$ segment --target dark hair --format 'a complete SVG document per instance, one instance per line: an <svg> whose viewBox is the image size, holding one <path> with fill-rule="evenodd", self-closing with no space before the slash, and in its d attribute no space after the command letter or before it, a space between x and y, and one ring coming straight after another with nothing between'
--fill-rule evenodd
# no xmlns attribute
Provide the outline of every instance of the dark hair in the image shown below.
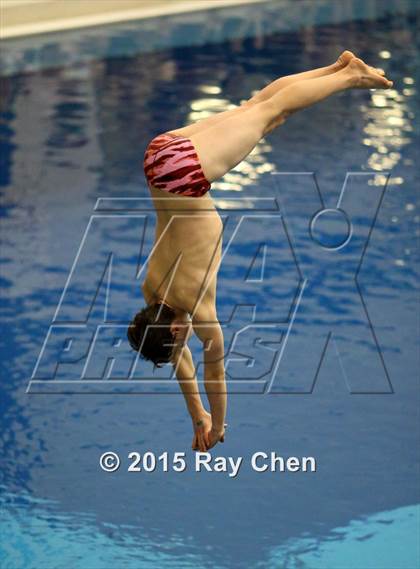
<svg viewBox="0 0 420 569"><path fill-rule="evenodd" d="M173 309L163 304L155 303L144 308L136 314L129 326L127 332L127 337L131 347L140 354L143 359L152 361L159 368L165 363L169 362L172 354L174 341L170 330L170 326L175 317L175 313Z"/></svg>

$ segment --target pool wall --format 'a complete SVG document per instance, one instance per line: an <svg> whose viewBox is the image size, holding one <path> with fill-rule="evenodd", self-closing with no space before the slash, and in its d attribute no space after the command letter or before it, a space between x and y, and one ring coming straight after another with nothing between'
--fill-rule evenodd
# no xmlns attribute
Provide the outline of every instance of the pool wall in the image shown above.
<svg viewBox="0 0 420 569"><path fill-rule="evenodd" d="M97 59L131 55L156 51L170 47L189 46L200 46L242 38L295 30L310 25L336 24L358 20L367 20L384 16L415 13L418 7L417 0L355 0L351 2L334 2L328 0L276 0L258 4L245 4L240 7L223 7L165 16L149 18L103 26L2 40L0 58L0 75L10 75L56 67L69 66Z"/></svg>

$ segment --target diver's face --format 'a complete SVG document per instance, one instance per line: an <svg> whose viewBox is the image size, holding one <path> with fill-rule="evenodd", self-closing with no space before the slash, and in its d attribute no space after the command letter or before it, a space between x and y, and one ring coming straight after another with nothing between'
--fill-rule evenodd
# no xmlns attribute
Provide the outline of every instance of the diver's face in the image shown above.
<svg viewBox="0 0 420 569"><path fill-rule="evenodd" d="M185 344L192 335L192 323L189 317L183 318L176 318L172 321L170 329L175 342L175 346L179 347Z"/></svg>

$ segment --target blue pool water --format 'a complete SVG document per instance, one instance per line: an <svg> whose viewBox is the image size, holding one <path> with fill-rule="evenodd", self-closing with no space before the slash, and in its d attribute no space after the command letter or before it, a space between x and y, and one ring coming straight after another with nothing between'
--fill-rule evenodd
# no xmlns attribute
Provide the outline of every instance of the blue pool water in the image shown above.
<svg viewBox="0 0 420 569"><path fill-rule="evenodd" d="M416 3L350 2L340 11L332 1L239 8L154 20L6 43L2 54L1 151L1 307L2 311L1 454L0 567L102 569L120 566L131 568L238 567L303 569L414 569L419 566L419 466L418 297L420 216L418 195L419 91L418 17ZM143 361L134 369L124 343L113 342L142 301L136 272L147 257L153 237L153 219L140 163L150 137L230 107L278 76L328 64L347 47L372 64L383 67L395 85L390 91L348 91L294 116L262 142L242 165L213 185L213 198L226 222L225 251L218 286L218 307L227 345L235 342L227 369L230 388L227 440L215 454L245 458L237 478L218 473L194 473L190 422L177 386L164 369L155 374ZM253 452L273 450L284 456L316 456L317 473L257 473L248 465ZM129 473L127 455L130 451L187 452L186 472ZM108 449L122 456L122 468L110 475L100 470L97 460ZM100 339L86 364L89 340L101 322L114 327ZM314 221L315 212L328 208L334 211ZM343 187L340 205L349 223L335 209ZM271 345L254 343L256 335ZM192 343L195 358L199 357L198 344Z"/></svg>

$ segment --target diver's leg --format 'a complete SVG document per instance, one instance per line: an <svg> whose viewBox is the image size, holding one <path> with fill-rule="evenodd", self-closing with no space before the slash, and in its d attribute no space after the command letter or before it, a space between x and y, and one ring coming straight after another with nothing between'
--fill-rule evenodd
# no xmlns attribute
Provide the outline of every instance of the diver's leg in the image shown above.
<svg viewBox="0 0 420 569"><path fill-rule="evenodd" d="M240 105L228 110L217 113L204 119L199 120L194 123L177 129L171 130L169 132L183 136L188 137L226 120L249 109L253 105L269 98L275 93L285 86L295 82L304 78L311 78L321 76L332 73L333 65L315 69L292 75L281 77L275 80L248 99L243 101Z"/></svg>
<svg viewBox="0 0 420 569"><path fill-rule="evenodd" d="M196 149L204 174L209 182L219 178L240 162L250 153L261 138L283 123L290 114L319 102L333 94L349 88L388 88L392 83L358 59L354 57L348 65L338 72L324 76L295 82L283 88L270 98L252 105L242 112L234 115L217 124L191 135L190 138Z"/></svg>
<svg viewBox="0 0 420 569"><path fill-rule="evenodd" d="M318 68L299 73L281 77L268 85L256 93L249 101L250 103L255 102L260 102L272 97L280 90L298 81L326 76L339 71L346 67L349 62L356 57L350 50L345 50L339 57L336 62L328 66ZM382 69L370 67L371 70L380 74L380 75L384 75L384 71Z"/></svg>
<svg viewBox="0 0 420 569"><path fill-rule="evenodd" d="M182 136L189 137L211 127L243 112L248 110L252 106L263 101L268 99L284 87L303 79L308 79L328 75L339 70L337 62L331 65L291 75L281 77L275 80L265 87L260 90L248 99L243 101L240 105L228 110L217 113L204 119L199 120L192 124L176 129L168 131Z"/></svg>
<svg viewBox="0 0 420 569"><path fill-rule="evenodd" d="M298 81L299 81L321 77L335 73L345 67L351 59L355 57L353 53L349 51L344 51L335 63L330 65L302 72L281 77L267 85L267 86L257 92L253 97L249 99L249 102L260 102L269 99L281 89Z"/></svg>
<svg viewBox="0 0 420 569"><path fill-rule="evenodd" d="M242 102L240 106L215 114L207 118L199 120L192 124L169 132L189 137L247 110L253 105L269 99L280 90L287 86L302 80L320 77L334 73L344 68L355 56L351 51L345 50L339 57L336 62L330 65L278 78L260 90L248 99ZM376 71L383 75L383 70L377 69Z"/></svg>

